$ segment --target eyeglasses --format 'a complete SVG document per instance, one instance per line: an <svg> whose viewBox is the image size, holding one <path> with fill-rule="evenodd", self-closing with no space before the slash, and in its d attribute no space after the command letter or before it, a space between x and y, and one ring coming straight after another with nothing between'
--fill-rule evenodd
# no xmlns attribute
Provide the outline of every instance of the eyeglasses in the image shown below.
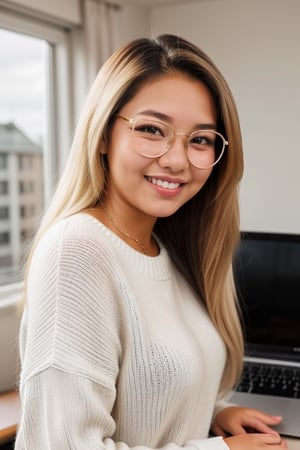
<svg viewBox="0 0 300 450"><path fill-rule="evenodd" d="M135 149L138 153L148 158L157 158L166 154L174 142L176 135L181 135L186 138L187 156L191 164L197 168L202 169L209 169L216 165L220 160L228 143L220 133L214 130L206 129L201 129L188 134L184 132L176 132L172 126L162 121L156 120L149 118L129 118L119 114L117 117L129 122L132 133L133 141Z"/></svg>

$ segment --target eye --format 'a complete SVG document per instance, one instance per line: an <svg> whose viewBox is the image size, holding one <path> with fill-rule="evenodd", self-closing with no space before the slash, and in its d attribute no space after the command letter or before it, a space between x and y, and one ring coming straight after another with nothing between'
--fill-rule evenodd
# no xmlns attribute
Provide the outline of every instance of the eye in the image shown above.
<svg viewBox="0 0 300 450"><path fill-rule="evenodd" d="M208 132L206 133L200 133L196 132L196 133L192 135L190 139L189 144L197 148L201 149L205 149L214 148L215 146L216 135L213 133Z"/></svg>
<svg viewBox="0 0 300 450"><path fill-rule="evenodd" d="M205 136L198 136L194 137L191 141L191 143L193 143L201 145L207 145L207 138L206 140Z"/></svg>
<svg viewBox="0 0 300 450"><path fill-rule="evenodd" d="M153 124L149 123L141 123L137 122L135 127L135 131L139 133L143 133L146 135L156 136L160 136L163 137L164 135L163 130L161 129L157 126Z"/></svg>

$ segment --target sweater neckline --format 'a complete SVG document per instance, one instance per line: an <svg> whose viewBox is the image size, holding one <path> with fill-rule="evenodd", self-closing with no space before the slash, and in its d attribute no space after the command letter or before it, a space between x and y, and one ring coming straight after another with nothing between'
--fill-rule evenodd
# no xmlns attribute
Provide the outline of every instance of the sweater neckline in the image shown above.
<svg viewBox="0 0 300 450"><path fill-rule="evenodd" d="M87 221L96 225L110 240L113 243L114 247L125 260L127 265L131 267L136 271L142 273L147 273L152 278L160 280L169 279L171 276L172 271L170 258L164 246L155 234L155 239L157 240L160 250L159 254L156 256L149 256L137 251L124 241L116 234L96 218L86 213L82 212L77 214L84 216Z"/></svg>

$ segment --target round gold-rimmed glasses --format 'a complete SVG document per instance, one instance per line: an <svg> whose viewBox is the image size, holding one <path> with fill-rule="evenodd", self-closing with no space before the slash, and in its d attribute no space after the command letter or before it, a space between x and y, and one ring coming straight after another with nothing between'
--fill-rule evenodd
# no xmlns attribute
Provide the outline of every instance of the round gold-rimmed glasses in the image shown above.
<svg viewBox="0 0 300 450"><path fill-rule="evenodd" d="M221 133L211 129L200 129L195 131L190 134L183 132L175 132L174 128L169 124L165 122L147 117L131 118L121 115L116 116L122 119L129 123L132 133L135 150L140 154L148 158L157 158L162 156L168 152L174 142L176 135L181 135L185 137L187 156L191 164L197 168L202 169L210 169L218 163L223 155L228 142Z"/></svg>

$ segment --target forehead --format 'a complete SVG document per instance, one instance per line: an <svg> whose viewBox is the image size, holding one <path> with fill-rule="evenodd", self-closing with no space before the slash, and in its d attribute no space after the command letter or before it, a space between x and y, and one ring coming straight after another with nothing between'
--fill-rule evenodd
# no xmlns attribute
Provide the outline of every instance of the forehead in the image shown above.
<svg viewBox="0 0 300 450"><path fill-rule="evenodd" d="M182 73L173 73L171 74L164 74L157 77L142 86L128 103L122 108L122 112L127 114L133 117L140 114L144 111L150 110L157 111L170 117L170 121L175 123L177 122L186 123L190 126L193 122L198 123L202 121L216 123L216 107L212 96L209 90L205 84Z"/></svg>

